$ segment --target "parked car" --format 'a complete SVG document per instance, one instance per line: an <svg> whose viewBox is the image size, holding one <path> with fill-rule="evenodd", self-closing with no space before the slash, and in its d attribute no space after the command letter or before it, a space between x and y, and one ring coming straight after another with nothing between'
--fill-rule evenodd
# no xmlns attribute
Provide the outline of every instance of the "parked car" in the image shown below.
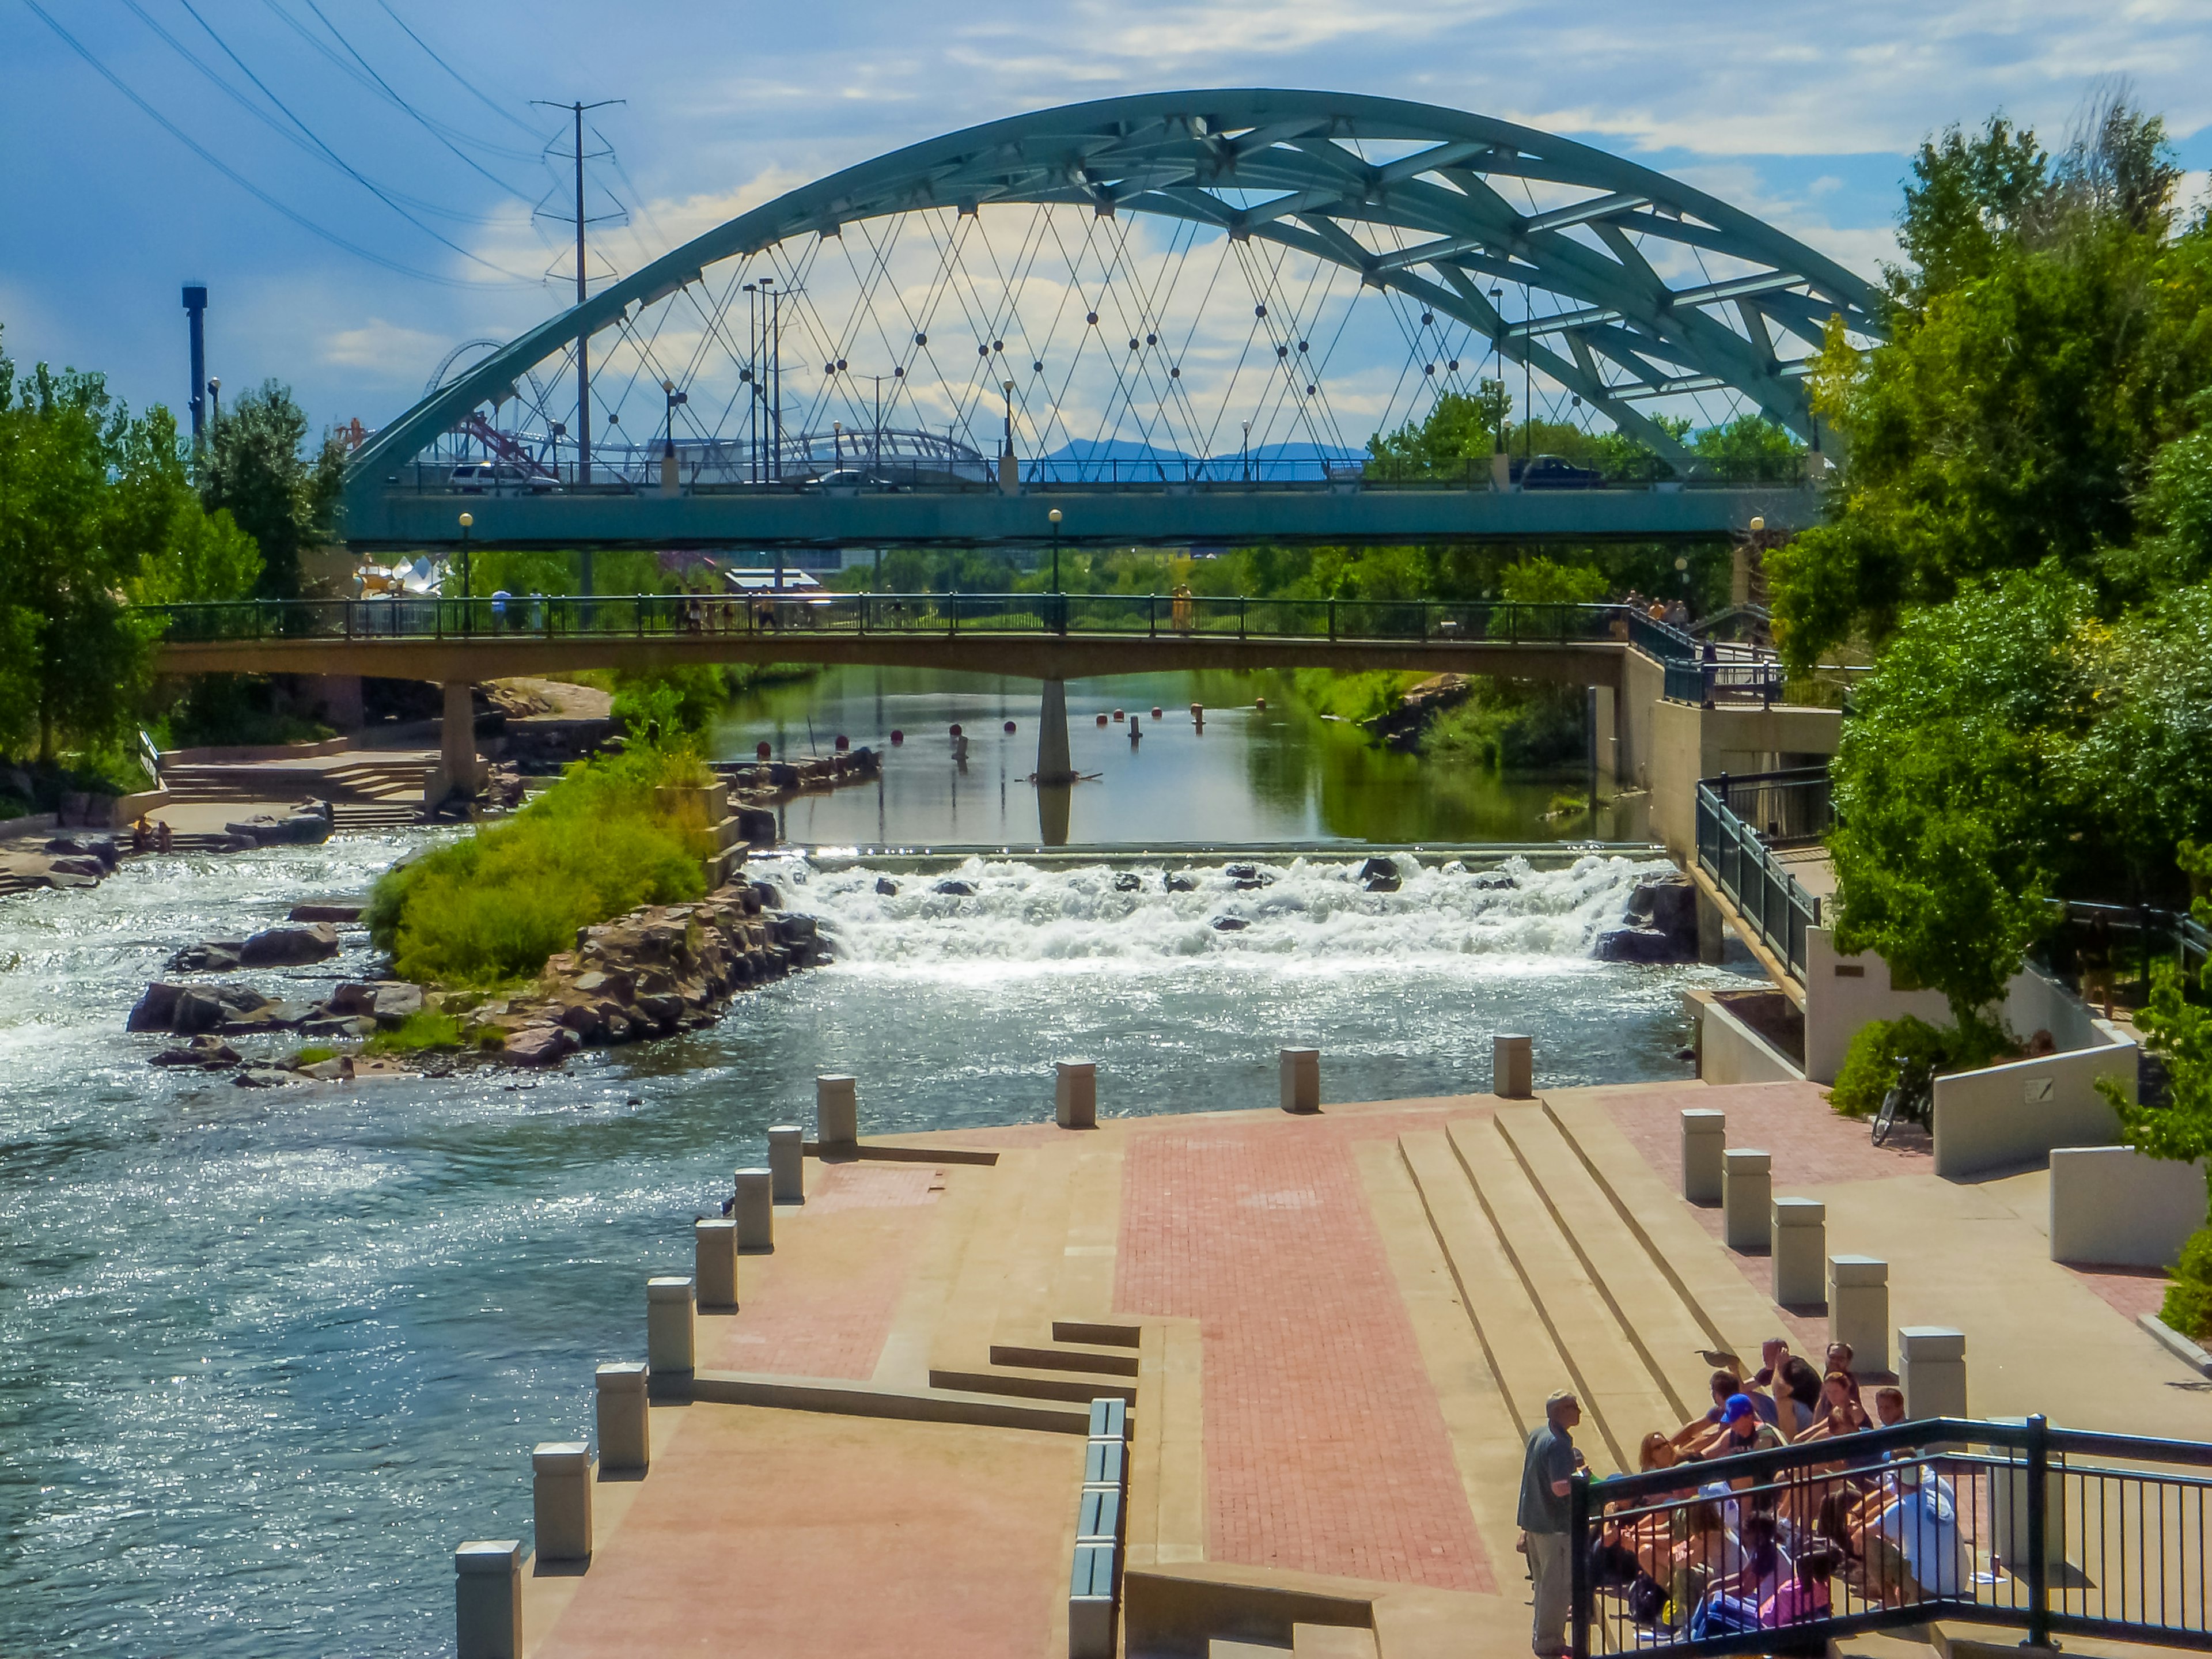
<svg viewBox="0 0 2212 1659"><path fill-rule="evenodd" d="M1579 466L1559 456L1541 454L1511 464L1511 477L1525 489L1597 488L1603 483L1603 475L1598 470Z"/></svg>

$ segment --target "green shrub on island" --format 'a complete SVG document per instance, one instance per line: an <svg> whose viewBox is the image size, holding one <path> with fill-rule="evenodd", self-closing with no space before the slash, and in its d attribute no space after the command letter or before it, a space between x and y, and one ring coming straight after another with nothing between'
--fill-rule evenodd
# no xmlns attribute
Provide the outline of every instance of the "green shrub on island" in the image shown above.
<svg viewBox="0 0 2212 1659"><path fill-rule="evenodd" d="M378 1032L368 1039L363 1052L372 1055L415 1053L462 1046L463 1034L459 1020L453 1015L423 1009L405 1017L398 1027Z"/></svg>
<svg viewBox="0 0 2212 1659"><path fill-rule="evenodd" d="M338 1050L330 1046L307 1046L298 1049L291 1058L295 1067L305 1067L338 1057Z"/></svg>
<svg viewBox="0 0 2212 1659"><path fill-rule="evenodd" d="M573 947L576 931L642 905L677 902L701 895L702 825L670 816L657 801L656 789L708 782L707 770L695 751L684 746L641 746L623 755L579 763L514 817L389 871L377 883L363 915L375 945L392 953L395 972L412 981L488 988L533 978L551 954Z"/></svg>
<svg viewBox="0 0 2212 1659"><path fill-rule="evenodd" d="M2160 1320L2171 1328L2199 1343L2212 1340L2212 1228L2200 1229L2187 1239L2178 1263L2172 1270L2160 1314Z"/></svg>

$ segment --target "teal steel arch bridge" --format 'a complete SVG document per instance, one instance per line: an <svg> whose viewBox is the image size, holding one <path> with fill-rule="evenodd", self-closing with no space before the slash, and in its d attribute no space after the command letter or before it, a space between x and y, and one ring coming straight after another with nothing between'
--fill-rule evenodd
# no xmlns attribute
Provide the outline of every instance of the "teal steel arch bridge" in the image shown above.
<svg viewBox="0 0 2212 1659"><path fill-rule="evenodd" d="M863 162L738 214L455 372L357 450L346 471L346 537L358 547L412 547L471 539L481 544L720 546L1185 543L1715 537L1762 515L1778 530L1813 516L1826 464L1802 375L1832 326L1863 345L1883 334L1879 294L1841 264L1705 191L1584 144L1485 116L1401 100L1306 90L1227 89L1152 94L1073 105L981 125ZM1528 442L1528 416L1624 434L1641 459L1583 471L1517 453L1475 457L1449 477L1366 459L1369 434L1421 419L1452 392ZM1743 471L1704 461L1679 433L1753 412L1789 430L1810 453L1800 461Z"/></svg>

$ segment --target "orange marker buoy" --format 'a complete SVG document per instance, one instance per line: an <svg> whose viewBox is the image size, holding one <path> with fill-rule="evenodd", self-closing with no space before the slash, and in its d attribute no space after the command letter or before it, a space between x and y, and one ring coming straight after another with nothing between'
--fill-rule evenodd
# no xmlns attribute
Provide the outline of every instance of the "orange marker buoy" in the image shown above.
<svg viewBox="0 0 2212 1659"><path fill-rule="evenodd" d="M765 740L757 744L756 752L757 760L764 763L769 761L773 753L771 744Z"/></svg>
<svg viewBox="0 0 2212 1659"><path fill-rule="evenodd" d="M840 733L835 738L834 747L837 752L848 752L851 747L849 737Z"/></svg>
<svg viewBox="0 0 2212 1659"><path fill-rule="evenodd" d="M961 725L955 723L950 726L949 735L953 738L957 739L963 735Z"/></svg>
<svg viewBox="0 0 2212 1659"><path fill-rule="evenodd" d="M1005 722L1004 730L1006 733L1011 735L1015 733L1017 729L1016 723L1011 720Z"/></svg>
<svg viewBox="0 0 2212 1659"><path fill-rule="evenodd" d="M1264 712L1267 708L1267 702L1264 696L1256 697L1255 707L1257 711Z"/></svg>
<svg viewBox="0 0 2212 1659"><path fill-rule="evenodd" d="M1163 718L1163 710L1161 707L1154 706L1151 712L1152 718L1157 721Z"/></svg>
<svg viewBox="0 0 2212 1659"><path fill-rule="evenodd" d="M1103 713L1100 713L1096 718L1097 726L1103 728L1109 725L1109 716Z"/></svg>
<svg viewBox="0 0 2212 1659"><path fill-rule="evenodd" d="M1118 724L1125 720L1125 711L1120 708L1115 708L1112 714L1112 720Z"/></svg>
<svg viewBox="0 0 2212 1659"><path fill-rule="evenodd" d="M903 745L903 733L902 729L893 729L890 734L890 740L893 746Z"/></svg>

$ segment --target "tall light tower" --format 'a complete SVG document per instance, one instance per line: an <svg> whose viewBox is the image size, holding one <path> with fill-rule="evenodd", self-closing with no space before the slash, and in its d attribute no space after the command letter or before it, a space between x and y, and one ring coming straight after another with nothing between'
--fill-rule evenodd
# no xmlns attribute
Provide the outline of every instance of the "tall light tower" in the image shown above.
<svg viewBox="0 0 2212 1659"><path fill-rule="evenodd" d="M204 398L205 372L204 319L207 301L207 289L204 283L187 283L182 289L182 303L188 314L191 379L189 404L192 439L196 447L203 441L206 408Z"/></svg>

